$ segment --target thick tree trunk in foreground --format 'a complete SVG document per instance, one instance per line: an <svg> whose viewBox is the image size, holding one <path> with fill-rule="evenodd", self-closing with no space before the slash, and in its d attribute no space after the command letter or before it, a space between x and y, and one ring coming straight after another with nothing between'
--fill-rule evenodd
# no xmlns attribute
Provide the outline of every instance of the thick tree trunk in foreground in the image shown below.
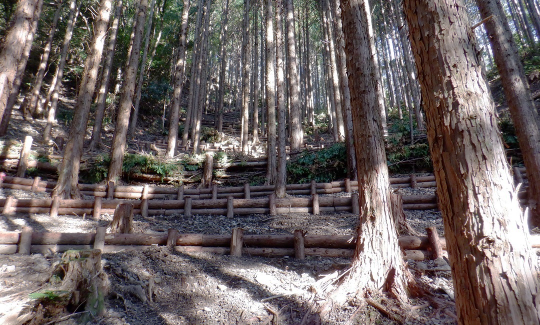
<svg viewBox="0 0 540 325"><path fill-rule="evenodd" d="M286 108L285 85L285 81L283 55L283 25L282 14L283 4L282 0L275 0L275 7L276 29L276 49L277 87L278 131L277 129L278 142L277 149L278 153L277 168L277 176L275 190L276 195L279 199L285 197L286 193L287 174L286 173L286 161L287 157L286 150Z"/></svg>
<svg viewBox="0 0 540 325"><path fill-rule="evenodd" d="M484 23L492 47L495 60L502 82L505 94L523 156L529 181L528 194L528 202L531 226L540 227L540 123L534 102L531 95L528 81L525 75L521 61L503 10L499 1L495 0L476 0L482 19L493 16Z"/></svg>
<svg viewBox="0 0 540 325"><path fill-rule="evenodd" d="M105 110L107 96L108 94L109 81L112 68L116 44L119 23L122 12L123 4L122 0L117 0L114 17L110 30L109 41L107 49L107 54L103 68L100 87L98 93L94 127L93 128L91 141L89 147L90 151L96 149L101 142L101 132Z"/></svg>
<svg viewBox="0 0 540 325"><path fill-rule="evenodd" d="M112 5L111 0L102 0L99 9L99 14L94 25L94 35L91 44L90 52L84 64L85 68L79 90L75 112L69 133L69 137L65 149L62 163L59 170L59 178L53 194L60 197L69 198L78 198L80 194L77 187L84 139L93 95L97 79L98 70L103 50Z"/></svg>
<svg viewBox="0 0 540 325"><path fill-rule="evenodd" d="M169 122L169 129L167 149L167 157L172 158L176 153L178 133L179 113L182 96L182 91L185 66L185 56L187 40L188 20L189 16L190 0L183 0L183 7L181 28L178 51L178 58L176 62L174 74L174 84L173 97Z"/></svg>
<svg viewBox="0 0 540 325"><path fill-rule="evenodd" d="M135 90L135 84L137 75L141 44L143 34L145 25L145 18L148 7L148 0L140 0L138 14L136 18L135 29L133 35L132 50L129 56L129 60L126 69L126 76L124 82L124 88L121 95L112 146L111 159L108 174L108 181L116 181L121 177L123 160L126 144L126 138L129 122L129 118Z"/></svg>
<svg viewBox="0 0 540 325"><path fill-rule="evenodd" d="M444 219L446 240L449 253L456 297L456 307L460 324L540 324L540 307L537 257L530 249L529 230L521 211L497 127L494 104L483 76L474 40L462 1L448 0L404 0L404 8L410 31L410 38L419 73L423 102L427 118L428 136L437 184L439 203Z"/></svg>
<svg viewBox="0 0 540 325"><path fill-rule="evenodd" d="M13 104L15 103L24 70L26 65L41 11L42 4L42 0L19 0L12 22L12 26L9 30L0 49L0 80L3 84L0 88L0 119L3 121L0 135L5 135L10 117Z"/></svg>
<svg viewBox="0 0 540 325"><path fill-rule="evenodd" d="M268 117L267 130L267 171L266 180L267 184L275 184L277 175L277 164L276 137L276 93L275 95L276 77L274 67L276 54L276 50L274 41L273 12L272 8L273 0L265 0L266 12L265 18L266 20L266 81L265 85L266 89L266 104Z"/></svg>

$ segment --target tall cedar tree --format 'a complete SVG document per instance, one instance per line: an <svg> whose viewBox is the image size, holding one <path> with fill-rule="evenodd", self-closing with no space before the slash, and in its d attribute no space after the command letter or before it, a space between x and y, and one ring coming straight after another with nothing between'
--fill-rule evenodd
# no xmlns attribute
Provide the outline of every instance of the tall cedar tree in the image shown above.
<svg viewBox="0 0 540 325"><path fill-rule="evenodd" d="M531 249L529 230L519 204L518 194L514 187L501 138L497 128L494 103L483 75L474 38L467 16L466 8L461 0L404 0L403 4L410 31L410 39L418 71L427 123L428 136L437 184L437 191L444 222L446 239L452 270L455 292L456 307L460 324L540 324L540 307L537 257Z"/></svg>
<svg viewBox="0 0 540 325"><path fill-rule="evenodd" d="M250 51L250 17L249 13L251 7L250 0L244 0L243 34L242 39L242 111L242 115L241 141L242 151L245 155L248 151L249 135L249 106L250 90L249 83L251 71L251 66L249 57Z"/></svg>
<svg viewBox="0 0 540 325"><path fill-rule="evenodd" d="M282 0L275 0L275 14L276 26L275 30L276 44L276 67L277 69L276 80L278 119L277 123L278 127L277 134L278 140L277 151L278 155L277 166L277 176L275 188L275 193L278 198L283 198L286 194L286 180L287 182L286 165L287 156L286 149L286 108L285 85L285 79L283 55L283 21L282 16L283 8L283 4Z"/></svg>
<svg viewBox="0 0 540 325"><path fill-rule="evenodd" d="M64 152L63 160L59 170L59 178L53 194L66 198L79 198L78 181L84 139L93 95L95 88L99 66L101 59L103 50L111 11L112 0L102 0L100 4L98 16L94 26L94 33L89 54L85 61L82 80L80 84L74 116L69 133L69 137Z"/></svg>
<svg viewBox="0 0 540 325"><path fill-rule="evenodd" d="M219 87L217 110L218 114L218 122L217 126L218 132L222 133L223 121L224 98L225 90L225 84L226 62L227 53L226 48L228 28L228 20L229 4L229 0L224 0L225 4L224 5L221 30L220 37L219 54L220 62Z"/></svg>
<svg viewBox="0 0 540 325"><path fill-rule="evenodd" d="M267 145L267 171L266 180L267 184L275 184L277 176L277 162L276 158L277 154L276 147L276 95L275 91L276 87L276 78L274 66L275 64L276 49L274 39L274 32L273 21L274 17L272 8L273 0L265 0L266 13L265 17L266 21L266 91L267 121L268 119L267 128L268 128L267 135L268 140Z"/></svg>

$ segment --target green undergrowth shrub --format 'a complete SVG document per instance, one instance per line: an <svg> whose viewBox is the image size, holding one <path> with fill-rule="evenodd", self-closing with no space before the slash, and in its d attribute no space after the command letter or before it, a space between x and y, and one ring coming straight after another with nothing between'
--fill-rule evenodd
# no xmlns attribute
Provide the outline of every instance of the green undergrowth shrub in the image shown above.
<svg viewBox="0 0 540 325"><path fill-rule="evenodd" d="M320 182L330 182L336 180L345 178L347 174L346 148L344 143L337 143L328 148L316 151L304 151L295 159L287 163L287 172L288 178L287 182L290 184L296 184L307 183L313 180Z"/></svg>

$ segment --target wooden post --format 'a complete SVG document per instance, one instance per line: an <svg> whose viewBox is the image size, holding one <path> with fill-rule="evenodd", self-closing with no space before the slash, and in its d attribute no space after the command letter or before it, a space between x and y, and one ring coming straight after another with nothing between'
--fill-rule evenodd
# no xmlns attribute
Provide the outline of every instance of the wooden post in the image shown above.
<svg viewBox="0 0 540 325"><path fill-rule="evenodd" d="M52 199L52 201L50 209L50 216L51 218L55 218L58 216L58 212L60 201L60 197L58 196L54 196Z"/></svg>
<svg viewBox="0 0 540 325"><path fill-rule="evenodd" d="M277 215L276 202L276 198L275 193L272 193L269 198L269 205L270 215L273 216Z"/></svg>
<svg viewBox="0 0 540 325"><path fill-rule="evenodd" d="M26 136L24 142L23 147L21 151L20 156L16 177L24 177L28 166L28 160L30 152L33 139L31 136Z"/></svg>
<svg viewBox="0 0 540 325"><path fill-rule="evenodd" d="M229 196L227 199L227 217L229 218L233 218L234 216L234 200L232 196Z"/></svg>
<svg viewBox="0 0 540 325"><path fill-rule="evenodd" d="M301 260L305 259L305 252L304 239L305 233L301 230L295 230L294 233L294 242L295 258Z"/></svg>
<svg viewBox="0 0 540 325"><path fill-rule="evenodd" d="M351 197L352 211L353 214L358 215L360 214L359 201L359 197L358 193L353 193Z"/></svg>
<svg viewBox="0 0 540 325"><path fill-rule="evenodd" d="M184 202L185 202L184 207L184 215L187 217L191 217L192 215L192 211L191 213L192 207L192 199L190 196L186 196Z"/></svg>
<svg viewBox="0 0 540 325"><path fill-rule="evenodd" d="M32 227L24 227L22 230L20 237L19 247L18 249L18 253L24 255L30 255L31 247L32 235L33 231Z"/></svg>
<svg viewBox="0 0 540 325"><path fill-rule="evenodd" d="M315 180L312 180L311 183L311 195L317 194L317 184Z"/></svg>
<svg viewBox="0 0 540 325"><path fill-rule="evenodd" d="M96 197L94 198L93 215L93 219L98 221L101 215L102 199L101 197Z"/></svg>
<svg viewBox="0 0 540 325"><path fill-rule="evenodd" d="M319 215L320 213L319 196L318 194L313 194L312 197L312 203L313 215Z"/></svg>
<svg viewBox="0 0 540 325"><path fill-rule="evenodd" d="M351 182L349 178L346 178L345 181L345 189L346 193L352 193Z"/></svg>
<svg viewBox="0 0 540 325"><path fill-rule="evenodd" d="M104 250L105 243L105 239L107 227L97 227L96 231L96 235L94 240L94 244L93 248L96 249L98 249L102 251Z"/></svg>
<svg viewBox="0 0 540 325"><path fill-rule="evenodd" d="M177 196L177 200L184 200L184 185L181 185L178 189Z"/></svg>
<svg viewBox="0 0 540 325"><path fill-rule="evenodd" d="M244 198L246 199L250 199L250 185L249 183L245 183L244 186Z"/></svg>
<svg viewBox="0 0 540 325"><path fill-rule="evenodd" d="M201 180L201 186L202 188L206 188L210 187L212 183L213 169L213 155L210 153L206 153L204 169L203 174L203 176Z"/></svg>
<svg viewBox="0 0 540 325"><path fill-rule="evenodd" d="M146 183L143 188L141 196L141 200L149 198L148 197L149 187Z"/></svg>
<svg viewBox="0 0 540 325"><path fill-rule="evenodd" d="M514 167L513 169L514 173L514 177L515 183L516 185L521 184L525 183L524 182L521 171L520 171L519 167Z"/></svg>
<svg viewBox="0 0 540 325"><path fill-rule="evenodd" d="M10 196L9 195L6 199L3 209L2 214L7 216L8 215L13 215L14 213L13 204L14 206L15 201L14 197Z"/></svg>
<svg viewBox="0 0 540 325"><path fill-rule="evenodd" d="M230 250L231 256L241 257L242 255L243 239L243 229L241 228L237 228L233 229L232 234L230 246Z"/></svg>
<svg viewBox="0 0 540 325"><path fill-rule="evenodd" d="M168 247L172 249L176 246L177 239L179 235L179 233L177 229L168 229L167 246Z"/></svg>
<svg viewBox="0 0 540 325"><path fill-rule="evenodd" d="M411 174L410 178L410 182L411 188L415 189L418 188L417 179L415 174Z"/></svg>
<svg viewBox="0 0 540 325"><path fill-rule="evenodd" d="M107 191L107 199L110 200L114 199L115 183L114 181L110 181L108 182Z"/></svg>
<svg viewBox="0 0 540 325"><path fill-rule="evenodd" d="M32 192L36 192L37 191L39 187L39 183L41 180L41 178L39 177L35 177L33 181L31 190Z"/></svg>
<svg viewBox="0 0 540 325"><path fill-rule="evenodd" d="M430 228L426 228L427 234L428 239L430 244L430 251L431 249L433 259L436 259L443 256L442 253L442 248L439 237L436 227L428 227Z"/></svg>
<svg viewBox="0 0 540 325"><path fill-rule="evenodd" d="M217 184L213 184L212 187L212 199L215 200L218 198L218 189Z"/></svg>
<svg viewBox="0 0 540 325"><path fill-rule="evenodd" d="M114 213L113 220L111 223L111 233L132 233L133 217L133 205L129 203L122 203L117 206Z"/></svg>
<svg viewBox="0 0 540 325"><path fill-rule="evenodd" d="M148 216L148 199L145 199L141 200L141 206L140 204L141 209L141 213L142 217L147 218Z"/></svg>

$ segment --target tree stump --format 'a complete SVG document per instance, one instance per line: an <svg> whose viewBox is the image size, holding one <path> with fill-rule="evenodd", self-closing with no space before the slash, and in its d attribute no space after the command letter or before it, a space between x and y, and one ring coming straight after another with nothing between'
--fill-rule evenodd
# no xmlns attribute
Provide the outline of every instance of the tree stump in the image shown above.
<svg viewBox="0 0 540 325"><path fill-rule="evenodd" d="M168 247L172 249L176 246L176 243L179 235L179 231L176 229L168 229L167 246Z"/></svg>
<svg viewBox="0 0 540 325"><path fill-rule="evenodd" d="M301 230L295 230L294 233L294 240L295 258L301 260L305 259L305 249L304 242L305 232Z"/></svg>
<svg viewBox="0 0 540 325"><path fill-rule="evenodd" d="M128 203L122 203L124 204L119 204L116 208L114 213L113 220L110 225L112 233L132 233L133 217L133 205Z"/></svg>
<svg viewBox="0 0 540 325"><path fill-rule="evenodd" d="M24 227L22 230L20 237L19 247L18 249L18 253L22 255L30 255L31 251L31 247L32 235L33 231L32 227Z"/></svg>
<svg viewBox="0 0 540 325"><path fill-rule="evenodd" d="M438 233L436 227L428 227L430 228L426 228L427 234L428 239L430 244L430 248L432 255L433 259L437 259L443 256L443 252Z"/></svg>
<svg viewBox="0 0 540 325"><path fill-rule="evenodd" d="M39 183L41 180L41 178L39 177L35 177L33 181L31 191L33 192L37 192L39 188Z"/></svg>
<svg viewBox="0 0 540 325"><path fill-rule="evenodd" d="M114 199L115 183L114 181L109 181L107 185L107 199L110 200Z"/></svg>
<svg viewBox="0 0 540 325"><path fill-rule="evenodd" d="M106 227L97 227L96 231L96 235L94 240L94 244L93 248L96 249L103 250L105 245Z"/></svg>
<svg viewBox="0 0 540 325"><path fill-rule="evenodd" d="M398 232L398 234L403 235L410 235L419 236L419 233L410 226L407 221L406 218L403 207L403 201L401 195L393 192L390 195L392 215L396 224L396 228Z"/></svg>
<svg viewBox="0 0 540 325"><path fill-rule="evenodd" d="M318 194L313 194L312 197L312 211L313 215L319 215L320 213L319 196Z"/></svg>
<svg viewBox="0 0 540 325"><path fill-rule="evenodd" d="M233 229L232 234L230 246L230 252L231 256L235 256L240 257L242 256L243 238L243 229L241 228L237 228Z"/></svg>
<svg viewBox="0 0 540 325"><path fill-rule="evenodd" d="M201 187L204 188L208 188L210 187L212 183L213 169L213 155L210 153L206 153L206 157L205 162L203 176L201 180Z"/></svg>
<svg viewBox="0 0 540 325"><path fill-rule="evenodd" d="M30 136L26 136L25 139L23 147L21 151L20 156L16 177L24 177L28 166L28 160L33 140L34 139Z"/></svg>

